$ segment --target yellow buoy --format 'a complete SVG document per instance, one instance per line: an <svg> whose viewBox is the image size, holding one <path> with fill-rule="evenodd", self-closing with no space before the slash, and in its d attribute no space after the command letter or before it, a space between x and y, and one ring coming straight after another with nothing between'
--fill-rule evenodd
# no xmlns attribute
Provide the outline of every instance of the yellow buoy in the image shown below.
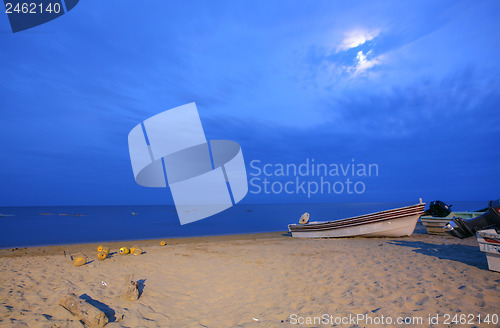
<svg viewBox="0 0 500 328"><path fill-rule="evenodd" d="M86 256L83 254L79 253L72 256L74 266L81 266L85 264L86 264L87 260Z"/></svg>
<svg viewBox="0 0 500 328"><path fill-rule="evenodd" d="M103 250L104 246L101 245L97 247L97 251L99 252Z"/></svg>
<svg viewBox="0 0 500 328"><path fill-rule="evenodd" d="M161 246L165 246L166 244L166 242L165 241L161 241L160 244Z"/></svg>
<svg viewBox="0 0 500 328"><path fill-rule="evenodd" d="M122 255L130 254L129 253L129 249L126 247L122 247L119 249L119 253Z"/></svg>
<svg viewBox="0 0 500 328"><path fill-rule="evenodd" d="M109 251L110 251L108 247L103 247L101 251L107 253L105 254L109 255Z"/></svg>
<svg viewBox="0 0 500 328"><path fill-rule="evenodd" d="M104 251L100 251L99 253L98 251L97 258L100 260L104 260L108 255L108 253Z"/></svg>
<svg viewBox="0 0 500 328"><path fill-rule="evenodd" d="M139 246L132 246L130 249L130 254L133 254L135 249L139 248L137 247Z"/></svg>
<svg viewBox="0 0 500 328"><path fill-rule="evenodd" d="M141 255L143 252L140 248L136 247L132 253L134 255Z"/></svg>

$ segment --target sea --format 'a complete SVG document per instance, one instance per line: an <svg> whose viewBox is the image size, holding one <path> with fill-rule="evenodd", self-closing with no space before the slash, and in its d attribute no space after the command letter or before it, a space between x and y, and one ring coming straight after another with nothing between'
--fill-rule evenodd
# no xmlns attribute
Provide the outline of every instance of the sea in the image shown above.
<svg viewBox="0 0 500 328"><path fill-rule="evenodd" d="M181 225L174 205L108 206L42 206L20 207L0 207L0 248L13 248L56 245L89 243L109 241L137 240L239 234L288 231L288 224L297 223L303 212L310 212L311 221L322 221L340 219L415 204L415 202L365 202L367 203L277 204L238 204L216 215L185 225ZM488 207L488 201L460 201L446 203L453 204L452 211L474 211Z"/></svg>

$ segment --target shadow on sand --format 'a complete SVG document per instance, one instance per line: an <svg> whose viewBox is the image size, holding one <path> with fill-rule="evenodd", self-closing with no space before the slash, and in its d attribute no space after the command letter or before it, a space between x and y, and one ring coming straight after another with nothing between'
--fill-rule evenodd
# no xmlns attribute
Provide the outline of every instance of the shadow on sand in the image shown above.
<svg viewBox="0 0 500 328"><path fill-rule="evenodd" d="M115 322L116 320L115 311L112 309L107 305L94 299L88 295L84 294L80 296L80 298L86 301L90 304L94 306L104 312L104 313L108 318L109 322Z"/></svg>
<svg viewBox="0 0 500 328"><path fill-rule="evenodd" d="M141 279L137 281L137 285L139 292L139 299L142 295L144 290L146 279Z"/></svg>
<svg viewBox="0 0 500 328"><path fill-rule="evenodd" d="M485 270L488 270L488 266L486 258L481 252L477 246L474 246L455 244L448 245L444 244L435 244L418 241L406 241L399 240L387 242L390 244L407 247L414 248L413 251L424 255L437 257L439 259L456 261Z"/></svg>

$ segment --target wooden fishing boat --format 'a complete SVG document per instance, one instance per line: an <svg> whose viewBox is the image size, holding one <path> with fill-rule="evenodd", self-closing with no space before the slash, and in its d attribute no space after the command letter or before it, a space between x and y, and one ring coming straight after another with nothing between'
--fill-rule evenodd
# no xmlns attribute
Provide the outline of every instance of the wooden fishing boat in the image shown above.
<svg viewBox="0 0 500 328"><path fill-rule="evenodd" d="M420 216L424 214L425 203L420 202L419 204L353 217L332 221L316 222L312 222L304 224L290 224L288 227L293 237L304 238L329 238L362 236L363 237L398 237L411 235Z"/></svg>
<svg viewBox="0 0 500 328"><path fill-rule="evenodd" d="M489 270L500 272L500 234L497 233L495 229L484 230L478 231L476 235L479 245L481 251L485 253L487 259Z"/></svg>
<svg viewBox="0 0 500 328"><path fill-rule="evenodd" d="M454 217L459 217L463 219L470 219L475 218L484 214L484 212L474 212L468 211L470 212L452 212L445 217L422 216L420 219L422 223L426 228L429 234L444 234L447 232L443 229L446 224Z"/></svg>

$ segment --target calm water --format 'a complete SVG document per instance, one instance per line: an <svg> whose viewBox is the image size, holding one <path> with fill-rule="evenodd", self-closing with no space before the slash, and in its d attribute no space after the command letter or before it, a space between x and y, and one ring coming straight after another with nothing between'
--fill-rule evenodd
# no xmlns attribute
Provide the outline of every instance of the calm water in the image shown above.
<svg viewBox="0 0 500 328"><path fill-rule="evenodd" d="M0 213L14 216L0 217L0 248L84 243L108 241L150 239L249 233L280 231L285 231L289 223L297 223L300 215L306 211L311 214L311 220L330 220L359 215L414 204L406 202L394 202L392 203L352 203L320 204L239 204L219 214L184 226L180 226L174 206L102 206L70 207L0 207ZM452 202L454 211L476 210L487 207L488 202ZM131 215L133 211L138 215Z"/></svg>

